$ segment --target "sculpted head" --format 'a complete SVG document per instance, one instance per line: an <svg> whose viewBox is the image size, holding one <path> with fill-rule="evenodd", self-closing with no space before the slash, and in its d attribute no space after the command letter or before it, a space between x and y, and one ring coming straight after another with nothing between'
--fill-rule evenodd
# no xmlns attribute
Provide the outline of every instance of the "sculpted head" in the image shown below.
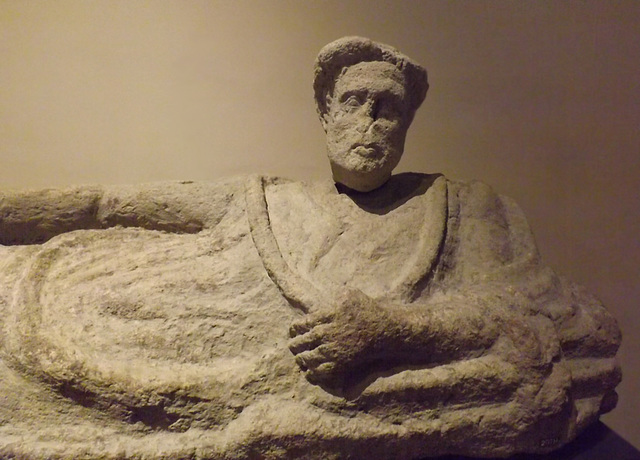
<svg viewBox="0 0 640 460"><path fill-rule="evenodd" d="M317 108L320 119L327 135L327 149L334 180L352 189L363 192L374 190L385 183L400 160L403 153L406 134L417 109L425 98L428 87L426 70L393 48L361 37L345 37L329 44L321 50L316 61L314 87Z"/></svg>

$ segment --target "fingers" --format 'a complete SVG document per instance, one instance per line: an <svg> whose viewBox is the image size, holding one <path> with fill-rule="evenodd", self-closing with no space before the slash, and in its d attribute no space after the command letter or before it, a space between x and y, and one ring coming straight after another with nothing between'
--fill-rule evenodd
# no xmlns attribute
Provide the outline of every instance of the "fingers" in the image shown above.
<svg viewBox="0 0 640 460"><path fill-rule="evenodd" d="M290 327L289 332L290 337L293 338L299 335L304 334L308 332L312 329L318 325L323 324L329 323L333 318L333 314L329 313L322 313L320 314L315 314L309 315L302 319L293 323Z"/></svg>
<svg viewBox="0 0 640 460"><path fill-rule="evenodd" d="M335 343L331 332L334 325L330 324L335 318L335 314L331 312L327 313L322 312L309 315L291 325L289 332L291 339L288 346L295 357L296 363L305 373L308 380L313 383L333 385L341 372L335 358L336 354Z"/></svg>
<svg viewBox="0 0 640 460"><path fill-rule="evenodd" d="M324 336L319 328L317 328L312 331L296 337L292 338L289 342L288 347L291 352L295 355L305 351L309 351L314 349L321 345L323 341Z"/></svg>
<svg viewBox="0 0 640 460"><path fill-rule="evenodd" d="M324 376L333 374L336 369L337 371L337 364L334 362L326 362L317 366L315 370L315 374L326 375Z"/></svg>
<svg viewBox="0 0 640 460"><path fill-rule="evenodd" d="M336 363L328 362L319 365L316 369L307 371L306 377L310 383L314 384L325 385L332 388L341 387L344 377L340 375L340 372Z"/></svg>
<svg viewBox="0 0 640 460"><path fill-rule="evenodd" d="M295 362L299 365L301 369L310 371L315 372L320 365L330 362L330 358L324 352L327 347L322 345L317 348L313 350L309 351L305 351L300 353L295 356Z"/></svg>

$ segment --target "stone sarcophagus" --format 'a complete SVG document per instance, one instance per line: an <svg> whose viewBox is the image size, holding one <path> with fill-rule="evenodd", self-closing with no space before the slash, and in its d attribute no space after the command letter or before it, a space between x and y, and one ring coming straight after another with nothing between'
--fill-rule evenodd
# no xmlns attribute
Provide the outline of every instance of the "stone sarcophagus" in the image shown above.
<svg viewBox="0 0 640 460"><path fill-rule="evenodd" d="M60 190L0 192L0 454L25 458L208 458L212 459L347 458L405 459L452 454L487 457L551 451L569 442L590 423L615 406L620 373L615 357L621 338L616 322L595 298L542 264L525 218L517 204L483 184L455 182L437 174L391 174L403 152L406 132L428 89L426 70L393 48L358 37L346 37L323 47L316 62L314 89L334 177L332 181L306 184L275 177L255 176L205 183L165 183L126 187L79 187Z"/></svg>

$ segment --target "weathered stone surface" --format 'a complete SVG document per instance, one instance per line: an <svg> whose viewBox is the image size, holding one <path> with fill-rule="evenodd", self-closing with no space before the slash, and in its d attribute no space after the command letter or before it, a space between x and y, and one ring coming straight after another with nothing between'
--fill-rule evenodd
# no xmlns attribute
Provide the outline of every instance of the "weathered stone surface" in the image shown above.
<svg viewBox="0 0 640 460"><path fill-rule="evenodd" d="M353 458L406 459L454 453L475 456L506 456L515 452L546 452L561 446L615 405L620 372L614 359L621 337L615 321L592 295L558 276L541 262L525 218L515 203L480 183L459 183L439 175L403 174L389 177L402 152L406 131L427 90L426 72L393 49L353 37L330 44L320 54L316 77L316 96L336 181L310 184L259 176L208 183L169 183L124 187L88 187L38 192L0 192L0 454L32 458Z"/></svg>

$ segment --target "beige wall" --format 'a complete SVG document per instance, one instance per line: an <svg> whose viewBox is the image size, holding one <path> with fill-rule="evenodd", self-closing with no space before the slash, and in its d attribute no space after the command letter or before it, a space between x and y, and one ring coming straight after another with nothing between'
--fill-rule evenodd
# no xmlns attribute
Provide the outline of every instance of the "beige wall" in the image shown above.
<svg viewBox="0 0 640 460"><path fill-rule="evenodd" d="M207 180L234 174L269 172L300 179L328 177L322 132L314 111L311 87L312 62L320 47L338 37L355 33L394 45L428 67L432 89L412 128L401 170L442 172L453 178L482 180L516 199L527 213L544 257L558 271L589 287L607 304L620 321L625 335L621 356L625 378L620 388L621 406L604 420L639 448L640 371L640 262L640 1L432 1L428 2L280 1L38 1L0 0L0 187L40 187L82 183L131 183L171 179Z"/></svg>

